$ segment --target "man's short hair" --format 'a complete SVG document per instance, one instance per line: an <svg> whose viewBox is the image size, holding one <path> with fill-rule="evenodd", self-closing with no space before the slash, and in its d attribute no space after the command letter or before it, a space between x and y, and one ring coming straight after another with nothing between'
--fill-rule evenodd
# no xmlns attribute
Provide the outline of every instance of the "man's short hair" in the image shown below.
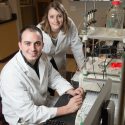
<svg viewBox="0 0 125 125"><path fill-rule="evenodd" d="M43 38L43 36L42 32L39 28L34 25L31 25L27 26L21 29L19 37L19 39L20 43L22 39L22 35L24 31L28 30L32 32L39 32L42 38Z"/></svg>

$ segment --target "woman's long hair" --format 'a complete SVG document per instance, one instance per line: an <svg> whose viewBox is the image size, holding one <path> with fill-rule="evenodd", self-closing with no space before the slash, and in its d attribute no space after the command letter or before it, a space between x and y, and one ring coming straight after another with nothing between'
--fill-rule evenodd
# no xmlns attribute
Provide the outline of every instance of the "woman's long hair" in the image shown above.
<svg viewBox="0 0 125 125"><path fill-rule="evenodd" d="M44 31L45 32L51 36L51 29L48 19L48 13L51 8L52 8L58 11L59 12L61 12L63 16L63 24L61 28L61 29L64 33L65 34L68 32L69 26L68 16L66 11L64 7L60 2L56 1L52 2L51 2L47 8L41 23L42 27L42 31L43 29Z"/></svg>

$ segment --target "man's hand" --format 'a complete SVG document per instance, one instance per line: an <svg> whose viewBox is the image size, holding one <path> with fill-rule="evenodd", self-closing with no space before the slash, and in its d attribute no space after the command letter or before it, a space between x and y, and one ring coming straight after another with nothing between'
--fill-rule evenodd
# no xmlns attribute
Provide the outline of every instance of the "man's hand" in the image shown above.
<svg viewBox="0 0 125 125"><path fill-rule="evenodd" d="M57 112L57 116L63 115L75 112L81 107L83 100L83 98L85 94L84 93L83 88L80 87L76 89L71 89L66 92L68 94L73 96L70 100L67 105L60 107L58 107Z"/></svg>
<svg viewBox="0 0 125 125"><path fill-rule="evenodd" d="M83 88L79 87L76 89L71 89L66 92L68 94L73 95L71 96L79 95L83 97L84 97L84 92Z"/></svg>
<svg viewBox="0 0 125 125"><path fill-rule="evenodd" d="M76 112L81 106L83 101L83 99L81 95L80 94L76 94L78 95L73 96L70 100L67 105L60 107L57 108L57 115L56 113L57 116L64 115Z"/></svg>

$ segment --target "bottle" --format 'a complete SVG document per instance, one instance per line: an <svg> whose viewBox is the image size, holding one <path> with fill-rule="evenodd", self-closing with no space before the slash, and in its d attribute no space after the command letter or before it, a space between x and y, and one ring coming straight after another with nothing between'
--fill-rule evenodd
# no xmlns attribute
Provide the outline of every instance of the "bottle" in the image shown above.
<svg viewBox="0 0 125 125"><path fill-rule="evenodd" d="M112 6L107 15L106 27L109 28L115 28L118 29L116 28L120 29L123 28L124 18L124 10L125 9L121 8L121 2L117 0L118 1L112 1Z"/></svg>
<svg viewBox="0 0 125 125"><path fill-rule="evenodd" d="M108 32L108 34L109 34L116 37L118 36L120 37L123 33L123 31L119 29L122 29L124 24L124 13L125 13L123 8L121 4L124 3L119 0L115 0L110 3L112 3L112 7L111 8L107 14L106 28L106 32ZM114 54L116 57L117 53L122 53L119 51L123 50L124 43L123 45L123 43L116 40L112 41L113 40L108 40L107 42L106 40L106 45L111 46L111 48L117 49L114 51L114 53L111 52L112 57ZM111 28L113 29L108 29Z"/></svg>
<svg viewBox="0 0 125 125"><path fill-rule="evenodd" d="M122 8L124 8L125 10L125 0L121 0L121 4Z"/></svg>

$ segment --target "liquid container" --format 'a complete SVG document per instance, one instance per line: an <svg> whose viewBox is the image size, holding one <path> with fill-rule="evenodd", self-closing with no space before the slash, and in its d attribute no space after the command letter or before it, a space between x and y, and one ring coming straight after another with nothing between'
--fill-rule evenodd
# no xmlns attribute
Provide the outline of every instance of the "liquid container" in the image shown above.
<svg viewBox="0 0 125 125"><path fill-rule="evenodd" d="M123 28L124 18L124 10L121 6L121 2L119 1L112 1L112 6L107 15L106 27L109 28L116 28L120 29Z"/></svg>

